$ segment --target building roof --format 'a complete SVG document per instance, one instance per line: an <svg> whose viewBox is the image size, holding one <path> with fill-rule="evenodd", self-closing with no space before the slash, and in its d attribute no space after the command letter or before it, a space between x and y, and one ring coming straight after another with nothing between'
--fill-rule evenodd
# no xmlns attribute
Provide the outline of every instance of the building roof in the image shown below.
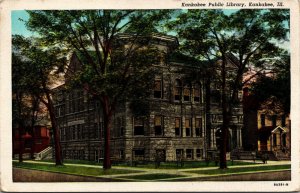
<svg viewBox="0 0 300 193"><path fill-rule="evenodd" d="M280 130L284 133L288 132L282 127L280 126L266 126L262 127L262 128L258 130L258 134L260 139L265 139L269 138L272 133L275 133Z"/></svg>

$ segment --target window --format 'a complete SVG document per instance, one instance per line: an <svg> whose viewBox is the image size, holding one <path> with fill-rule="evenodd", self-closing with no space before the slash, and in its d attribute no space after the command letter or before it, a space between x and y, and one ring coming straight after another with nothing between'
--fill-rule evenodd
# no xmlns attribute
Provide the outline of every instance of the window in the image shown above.
<svg viewBox="0 0 300 193"><path fill-rule="evenodd" d="M99 161L99 157L98 150L95 150L94 153L95 157L95 161L99 162L97 161Z"/></svg>
<svg viewBox="0 0 300 193"><path fill-rule="evenodd" d="M283 127L287 126L286 125L285 115L282 115L281 118L281 126Z"/></svg>
<svg viewBox="0 0 300 193"><path fill-rule="evenodd" d="M187 137L191 136L191 120L189 119L185 119L185 123L186 135Z"/></svg>
<svg viewBox="0 0 300 193"><path fill-rule="evenodd" d="M66 139L66 135L65 131L66 133L66 128L62 127L64 128L61 128L62 136L62 141L65 141Z"/></svg>
<svg viewBox="0 0 300 193"><path fill-rule="evenodd" d="M120 136L124 136L124 127L122 125L120 128Z"/></svg>
<svg viewBox="0 0 300 193"><path fill-rule="evenodd" d="M180 101L181 99L182 85L180 80L178 79L175 80L174 96L174 98L175 101Z"/></svg>
<svg viewBox="0 0 300 193"><path fill-rule="evenodd" d="M58 117L63 116L63 109L61 108L63 108L60 104L60 106L55 107L56 113L57 118Z"/></svg>
<svg viewBox="0 0 300 193"><path fill-rule="evenodd" d="M277 116L275 115L273 115L272 118L272 126L275 127L276 125Z"/></svg>
<svg viewBox="0 0 300 193"><path fill-rule="evenodd" d="M160 80L155 80L154 93L154 98L162 98L162 81Z"/></svg>
<svg viewBox="0 0 300 193"><path fill-rule="evenodd" d="M120 150L119 153L119 158L121 159L125 159L125 155L124 150Z"/></svg>
<svg viewBox="0 0 300 193"><path fill-rule="evenodd" d="M197 137L201 137L202 135L202 118L196 118L195 121L195 129L196 135Z"/></svg>
<svg viewBox="0 0 300 193"><path fill-rule="evenodd" d="M201 102L201 86L198 82L196 85L195 83L194 90L194 102Z"/></svg>
<svg viewBox="0 0 300 193"><path fill-rule="evenodd" d="M161 116L155 116L154 121L154 125L155 135L163 135L163 117Z"/></svg>
<svg viewBox="0 0 300 193"><path fill-rule="evenodd" d="M217 104L221 102L221 94L219 90L212 90L211 93L211 103L217 103Z"/></svg>
<svg viewBox="0 0 300 193"><path fill-rule="evenodd" d="M265 126L265 114L261 114L260 116L261 122L261 126Z"/></svg>
<svg viewBox="0 0 300 193"><path fill-rule="evenodd" d="M273 146L277 146L277 136L274 132L273 137Z"/></svg>
<svg viewBox="0 0 300 193"><path fill-rule="evenodd" d="M134 117L134 135L144 135L144 119L140 117L136 117L135 119Z"/></svg>
<svg viewBox="0 0 300 193"><path fill-rule="evenodd" d="M65 136L66 134L65 140L68 141L70 136L69 129L69 127L66 127L65 130Z"/></svg>
<svg viewBox="0 0 300 193"><path fill-rule="evenodd" d="M87 135L85 128L85 124L81 124L81 136L82 134L81 138L84 139L88 136Z"/></svg>
<svg viewBox="0 0 300 193"><path fill-rule="evenodd" d="M62 150L62 154L63 158L67 158L66 157L67 153L66 155L66 150Z"/></svg>
<svg viewBox="0 0 300 193"><path fill-rule="evenodd" d="M60 140L63 141L63 128L61 126L60 131Z"/></svg>
<svg viewBox="0 0 300 193"><path fill-rule="evenodd" d="M183 149L176 149L176 159L178 160L182 158L183 156Z"/></svg>
<svg viewBox="0 0 300 193"><path fill-rule="evenodd" d="M190 84L188 84L184 86L184 91L183 89L184 97L183 96L184 100L185 101L190 101L191 93L191 88Z"/></svg>
<svg viewBox="0 0 300 193"><path fill-rule="evenodd" d="M120 136L124 136L124 127L125 123L124 122L124 118L122 117L120 117L119 120L120 134Z"/></svg>
<svg viewBox="0 0 300 193"><path fill-rule="evenodd" d="M94 138L97 139L98 139L100 135L100 131L97 123L94 123L94 134L95 132Z"/></svg>
<svg viewBox="0 0 300 193"><path fill-rule="evenodd" d="M75 140L76 137L75 128L74 126L71 126L72 138L72 140Z"/></svg>
<svg viewBox="0 0 300 193"><path fill-rule="evenodd" d="M133 150L134 160L143 160L144 159L144 155L145 155L144 149L135 149L137 150Z"/></svg>
<svg viewBox="0 0 300 193"><path fill-rule="evenodd" d="M81 160L85 160L85 155L84 150L79 150L79 159Z"/></svg>
<svg viewBox="0 0 300 193"><path fill-rule="evenodd" d="M100 140L102 138L104 138L104 127L103 129L104 125L102 121L101 123L100 121L99 126L100 132L99 130L100 136L99 135Z"/></svg>
<svg viewBox="0 0 300 193"><path fill-rule="evenodd" d="M99 150L99 154L100 158L104 158L104 151L103 150Z"/></svg>
<svg viewBox="0 0 300 193"><path fill-rule="evenodd" d="M81 139L81 125L77 125L77 138L78 140Z"/></svg>
<svg viewBox="0 0 300 193"><path fill-rule="evenodd" d="M193 149L186 149L186 158L189 159L193 159Z"/></svg>
<svg viewBox="0 0 300 193"><path fill-rule="evenodd" d="M201 149L196 149L196 156L197 158L201 158L202 156L203 150Z"/></svg>
<svg viewBox="0 0 300 193"><path fill-rule="evenodd" d="M175 136L181 136L181 119L177 117L176 119L175 117Z"/></svg>

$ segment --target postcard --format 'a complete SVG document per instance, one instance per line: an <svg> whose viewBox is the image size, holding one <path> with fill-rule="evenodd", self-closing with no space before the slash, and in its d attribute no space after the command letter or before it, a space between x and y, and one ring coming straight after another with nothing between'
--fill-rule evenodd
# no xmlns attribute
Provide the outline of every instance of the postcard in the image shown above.
<svg viewBox="0 0 300 193"><path fill-rule="evenodd" d="M299 47L299 2L295 0L258 1L224 0L167 0L163 1L129 0L114 1L93 0L89 1L79 0L5 0L0 3L1 11L0 83L1 95L0 121L1 129L1 190L5 192L136 192L166 192L235 191L288 192L300 190L299 175L300 164L299 107L300 58Z"/></svg>

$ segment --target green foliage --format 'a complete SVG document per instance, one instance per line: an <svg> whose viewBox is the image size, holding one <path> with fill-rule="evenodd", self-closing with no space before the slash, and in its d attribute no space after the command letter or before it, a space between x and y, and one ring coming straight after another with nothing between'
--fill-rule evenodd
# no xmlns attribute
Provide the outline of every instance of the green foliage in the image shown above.
<svg viewBox="0 0 300 193"><path fill-rule="evenodd" d="M140 101L147 92L153 85L154 71L151 66L158 63L161 58L157 48L151 47L150 42L152 38L151 34L161 27L158 22L164 18L168 17L163 10L140 10L136 11L132 10L64 10L62 11L55 10L51 11L28 11L30 17L27 25L29 29L38 33L47 45L64 47L72 52L76 52L77 57L81 63L81 69L69 76L67 84L85 88L88 92L92 96L101 103L104 117L104 125L110 125L111 117L120 101ZM104 168L110 168L109 154L108 149L108 144L106 142ZM107 139L109 135L110 128L107 126L105 134Z"/></svg>
<svg viewBox="0 0 300 193"><path fill-rule="evenodd" d="M247 10L243 9L238 10L229 15L224 14L223 10L195 10L183 11L177 18L168 24L169 29L177 28L180 39L182 52L200 60L207 60L210 65L210 70L207 70L208 78L219 80L220 84L223 121L222 127L224 132L228 130L228 126L231 121L232 108L238 103L238 92L244 85L259 74L251 75L243 82L244 75L249 71L264 73L274 71L275 67L274 62L280 60L277 56L284 51L278 46L278 42L288 40L289 36L289 29L286 25L289 21L289 10L269 10L251 9ZM225 148L220 148L220 168L226 168L225 153ZM221 146L226 147L225 143Z"/></svg>
<svg viewBox="0 0 300 193"><path fill-rule="evenodd" d="M27 24L28 28L40 34L44 41L51 45L60 45L74 51L83 65L82 70L74 75L70 83L77 86L84 85L88 85L90 93L100 99L104 96L108 96L111 104L115 104L119 101L132 98L139 86L150 88L148 82L150 77L153 73L150 65L157 63L158 57L158 52L156 49L149 47L150 35L161 27L157 25L161 19L166 17L164 11L154 10L141 10L137 11L129 10L102 10L68 11L64 11L28 11L30 18ZM129 37L126 33L130 33Z"/></svg>
<svg viewBox="0 0 300 193"><path fill-rule="evenodd" d="M252 93L258 101L261 104L265 102L267 100L273 97L274 97L283 105L283 109L282 109L287 115L290 111L290 103L291 99L290 94L291 90L290 67L290 58L288 53L283 53L280 58L282 59L273 64L276 66L276 72L275 76L268 76L264 74L259 75L257 79L257 81L253 82L251 88Z"/></svg>
<svg viewBox="0 0 300 193"><path fill-rule="evenodd" d="M26 38L16 35L12 40L13 49L20 59L13 60L13 81L17 81L13 85L22 87L25 93L30 93L30 95L38 100L34 109L40 110L39 107L39 103L42 102L45 106L49 114L54 135L55 151L60 152L60 139L55 117L55 111L52 99L52 92L51 87L57 80L59 74L64 67L66 63L66 58L63 54L62 49L56 46L50 47L44 47L43 43L40 39ZM61 153L56 153L55 157L56 159L56 164L58 165L62 164L62 160L60 154ZM19 92L17 89L12 91L17 93ZM22 99L18 101L22 104Z"/></svg>

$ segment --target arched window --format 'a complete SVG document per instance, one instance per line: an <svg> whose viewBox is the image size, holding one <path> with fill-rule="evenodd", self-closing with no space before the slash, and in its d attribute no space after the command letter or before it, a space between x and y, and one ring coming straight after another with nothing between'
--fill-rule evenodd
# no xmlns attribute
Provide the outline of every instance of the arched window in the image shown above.
<svg viewBox="0 0 300 193"><path fill-rule="evenodd" d="M191 99L191 85L190 84L186 84L184 87L183 93L184 95L183 99L185 100L183 101L190 101Z"/></svg>
<svg viewBox="0 0 300 193"><path fill-rule="evenodd" d="M180 101L181 99L182 85L181 81L178 79L175 80L174 96L174 98L175 101Z"/></svg>
<svg viewBox="0 0 300 193"><path fill-rule="evenodd" d="M194 86L194 102L201 102L202 95L201 88L201 84L200 83L196 83Z"/></svg>

